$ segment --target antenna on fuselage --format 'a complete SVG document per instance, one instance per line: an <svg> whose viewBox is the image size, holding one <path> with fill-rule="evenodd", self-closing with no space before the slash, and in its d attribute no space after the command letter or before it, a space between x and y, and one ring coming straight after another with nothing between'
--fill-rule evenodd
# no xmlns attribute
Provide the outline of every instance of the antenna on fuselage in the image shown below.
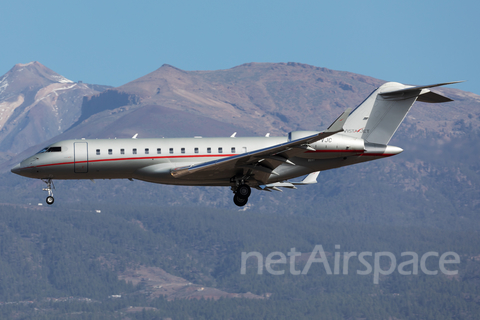
<svg viewBox="0 0 480 320"><path fill-rule="evenodd" d="M131 138L133 139L137 139L138 133L137 133Z"/></svg>
<svg viewBox="0 0 480 320"><path fill-rule="evenodd" d="M229 137L234 138L236 136L237 132L235 132Z"/></svg>

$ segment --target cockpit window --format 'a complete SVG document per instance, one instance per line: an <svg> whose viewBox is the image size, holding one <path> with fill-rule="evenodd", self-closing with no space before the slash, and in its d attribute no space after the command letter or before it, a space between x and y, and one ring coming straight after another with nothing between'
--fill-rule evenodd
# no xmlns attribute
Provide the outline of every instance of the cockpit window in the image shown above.
<svg viewBox="0 0 480 320"><path fill-rule="evenodd" d="M38 152L38 153L53 152L61 152L61 147L47 147L45 148Z"/></svg>

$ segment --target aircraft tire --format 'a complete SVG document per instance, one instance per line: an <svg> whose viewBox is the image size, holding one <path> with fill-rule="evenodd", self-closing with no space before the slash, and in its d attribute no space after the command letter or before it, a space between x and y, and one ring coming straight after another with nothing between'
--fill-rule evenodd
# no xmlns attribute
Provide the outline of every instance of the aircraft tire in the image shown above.
<svg viewBox="0 0 480 320"><path fill-rule="evenodd" d="M251 193L251 187L246 184L241 184L243 185L239 185L236 191L236 195L240 198L248 199Z"/></svg>
<svg viewBox="0 0 480 320"><path fill-rule="evenodd" d="M248 201L248 197L246 198L239 197L237 194L235 194L233 200L236 205L240 207L244 206Z"/></svg>
<svg viewBox="0 0 480 320"><path fill-rule="evenodd" d="M46 199L46 202L48 205L52 205L54 202L54 198L52 196L48 196Z"/></svg>

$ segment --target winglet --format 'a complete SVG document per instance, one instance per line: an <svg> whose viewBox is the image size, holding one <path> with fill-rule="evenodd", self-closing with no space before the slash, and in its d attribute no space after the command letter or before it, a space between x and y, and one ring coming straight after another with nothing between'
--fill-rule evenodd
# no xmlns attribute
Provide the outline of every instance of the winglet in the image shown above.
<svg viewBox="0 0 480 320"><path fill-rule="evenodd" d="M298 182L291 182L292 184L297 185L304 185L313 184L317 183L317 178L320 172L321 171L316 171L318 172L313 172L306 176L302 181Z"/></svg>
<svg viewBox="0 0 480 320"><path fill-rule="evenodd" d="M339 132L343 131L343 126L346 120L350 114L351 110L351 108L349 108L341 114L328 128L328 129L323 132Z"/></svg>

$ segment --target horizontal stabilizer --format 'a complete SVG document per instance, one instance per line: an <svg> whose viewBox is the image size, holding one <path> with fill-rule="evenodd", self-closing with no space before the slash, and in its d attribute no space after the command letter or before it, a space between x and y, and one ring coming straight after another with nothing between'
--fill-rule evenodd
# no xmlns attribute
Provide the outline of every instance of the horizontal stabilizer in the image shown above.
<svg viewBox="0 0 480 320"><path fill-rule="evenodd" d="M459 83L465 81L455 81L451 82L429 85L419 86L412 86L397 90L382 92L378 94L385 99L390 100L403 100L408 99L414 96L418 96L417 101L432 103L449 102L453 100L443 96L437 93L434 93L427 89L430 88Z"/></svg>
<svg viewBox="0 0 480 320"><path fill-rule="evenodd" d="M442 86L459 83L464 82L466 82L463 80L461 81L457 81L442 83L429 85L419 86L415 86L409 87L402 89L389 92L380 93L382 94L395 93L413 91L425 89Z"/></svg>
<svg viewBox="0 0 480 320"><path fill-rule="evenodd" d="M439 94L430 91L424 94L421 94L417 99L417 101L421 102L432 103L437 103L450 102L454 100Z"/></svg>

